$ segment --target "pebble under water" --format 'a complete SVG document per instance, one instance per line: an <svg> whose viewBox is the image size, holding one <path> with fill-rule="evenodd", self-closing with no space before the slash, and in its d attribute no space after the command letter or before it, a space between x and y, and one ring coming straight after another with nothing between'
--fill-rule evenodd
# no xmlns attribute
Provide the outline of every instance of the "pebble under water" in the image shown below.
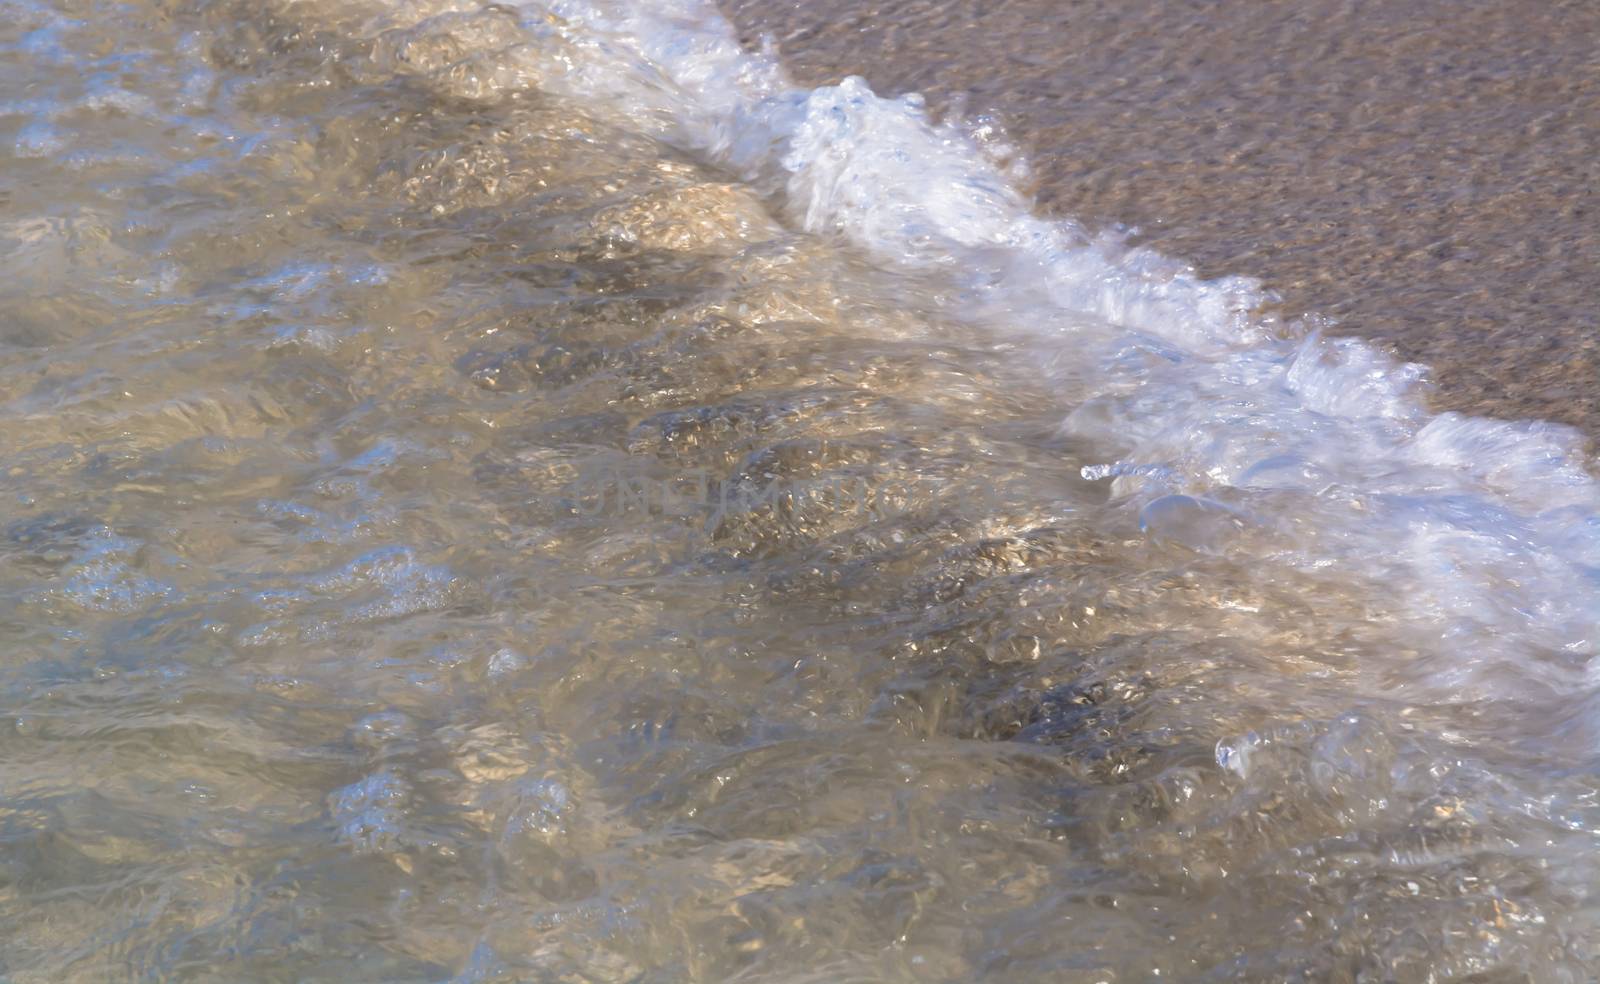
<svg viewBox="0 0 1600 984"><path fill-rule="evenodd" d="M1006 149L990 133L930 127L913 102L879 102L858 83L796 96L693 2L481 4L464 0L0 0L0 977L7 981L830 982L867 981L1585 981L1600 975L1600 700L1590 662L1600 638L1600 502L1574 436L1557 428L1428 415L1412 395L1420 370L1251 315L1250 284L1195 282L1173 261L1045 232L1016 217L999 233L950 234L1012 208ZM770 119L730 95L759 89Z"/></svg>

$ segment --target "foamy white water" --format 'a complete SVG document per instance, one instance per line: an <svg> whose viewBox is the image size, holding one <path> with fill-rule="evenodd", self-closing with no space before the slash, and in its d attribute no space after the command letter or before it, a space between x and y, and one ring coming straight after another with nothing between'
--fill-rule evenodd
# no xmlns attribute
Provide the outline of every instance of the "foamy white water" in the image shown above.
<svg viewBox="0 0 1600 984"><path fill-rule="evenodd" d="M962 125L931 125L918 98L880 99L859 78L809 91L791 85L773 55L746 52L712 4L698 0L649 0L616 4L574 0L524 6L573 45L570 72L544 82L585 100L604 99L633 125L731 168L747 181L778 196L790 218L810 232L839 234L884 264L944 272L955 309L1052 375L1078 405L1063 427L1115 458L1085 474L1111 478L1113 494L1142 510L1148 532L1214 550L1209 517L1226 511L1234 525L1263 534L1261 563L1375 579L1389 590L1404 643L1451 653L1419 673L1382 676L1452 697L1491 696L1524 684L1579 698L1600 680L1589 666L1600 642L1600 493L1575 430L1544 422L1510 422L1426 412L1423 367L1397 363L1358 339L1325 339L1302 325L1281 326L1252 314L1272 299L1246 278L1201 281L1180 261L1104 238L1092 241L1075 225L1040 219L1015 190L995 152Z"/></svg>

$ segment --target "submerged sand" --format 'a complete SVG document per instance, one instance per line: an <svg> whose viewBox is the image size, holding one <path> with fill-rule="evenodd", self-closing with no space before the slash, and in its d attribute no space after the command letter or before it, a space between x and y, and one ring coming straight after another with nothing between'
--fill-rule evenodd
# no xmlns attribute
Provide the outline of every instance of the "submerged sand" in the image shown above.
<svg viewBox="0 0 1600 984"><path fill-rule="evenodd" d="M1041 209L1100 227L1121 223L1138 228L1137 241L1193 261L1203 275L1255 275L1284 298L1287 315L1315 312L1337 319L1336 332L1366 336L1433 368L1436 407L1498 416L1548 418L1600 433L1600 161L1600 4L1451 0L1387 3L1334 0L1195 2L1191 0L911 0L722 0L748 41L770 34L799 82L814 86L861 74L883 95L922 91L936 112L993 113L1029 156Z"/></svg>

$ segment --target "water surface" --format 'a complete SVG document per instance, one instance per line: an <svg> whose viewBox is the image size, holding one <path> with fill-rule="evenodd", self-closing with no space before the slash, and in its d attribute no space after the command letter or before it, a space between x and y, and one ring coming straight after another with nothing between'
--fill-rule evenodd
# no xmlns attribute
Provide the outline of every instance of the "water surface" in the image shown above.
<svg viewBox="0 0 1600 984"><path fill-rule="evenodd" d="M9 0L0 30L5 266L0 344L0 972L9 981L616 981L1585 980L1597 973L1594 631L1600 596L1600 500L1573 431L1429 413L1411 371L1363 345L1254 315L1263 296L1246 280L1198 281L1177 262L1032 216L997 146L854 84L798 90L699 2L530 4Z"/></svg>

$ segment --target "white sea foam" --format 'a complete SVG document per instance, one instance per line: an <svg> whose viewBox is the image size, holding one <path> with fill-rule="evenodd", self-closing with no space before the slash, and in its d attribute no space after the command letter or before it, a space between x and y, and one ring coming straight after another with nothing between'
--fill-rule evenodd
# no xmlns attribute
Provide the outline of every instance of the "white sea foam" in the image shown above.
<svg viewBox="0 0 1600 984"><path fill-rule="evenodd" d="M1227 509L1264 526L1301 531L1278 543L1270 562L1304 570L1334 569L1374 583L1396 607L1398 643L1453 653L1448 670L1429 669L1427 688L1467 696L1510 664L1552 690L1588 685L1600 632L1600 489L1587 470L1580 434L1554 423L1501 421L1427 412L1423 368L1399 363L1361 341L1276 325L1252 313L1272 298L1247 278L1201 279L1179 261L1034 214L996 154L960 125L931 123L918 98L880 99L860 78L810 90L793 86L772 54L747 51L711 4L698 0L525 0L529 23L566 41L561 66L540 84L626 116L631 127L714 160L770 194L808 231L841 235L883 264L932 271L950 279L964 316L1068 363L1076 408L1062 426L1112 459L1084 471L1139 508L1180 492L1158 509L1162 538L1182 540L1181 503L1213 515L1217 494L1242 500Z"/></svg>

